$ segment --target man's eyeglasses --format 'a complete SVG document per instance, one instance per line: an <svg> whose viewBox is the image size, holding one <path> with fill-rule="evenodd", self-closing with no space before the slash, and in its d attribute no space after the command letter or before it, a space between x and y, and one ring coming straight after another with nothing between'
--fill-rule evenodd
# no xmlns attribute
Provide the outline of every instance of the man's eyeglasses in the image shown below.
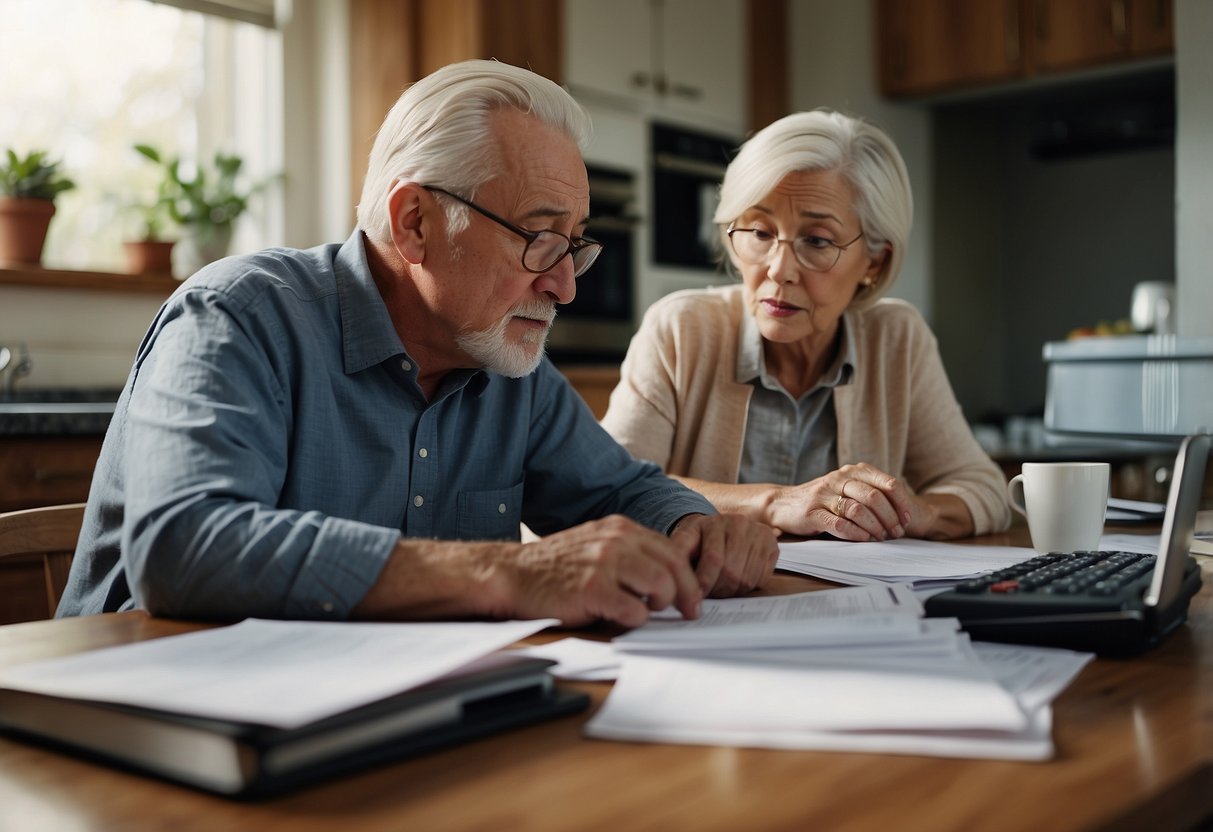
<svg viewBox="0 0 1213 832"><path fill-rule="evenodd" d="M824 238L812 235L785 239L777 237L774 233L763 229L730 227L726 231L733 249L741 261L754 265L761 265L771 261L780 243L789 243L798 261L804 268L815 271L829 271L838 261L843 251L864 236L862 232L846 244L838 244Z"/></svg>
<svg viewBox="0 0 1213 832"><path fill-rule="evenodd" d="M544 273L555 267L564 256L571 255L575 277L579 277L589 269L603 249L602 244L588 237L571 238L554 230L530 231L519 227L465 198L439 187L425 185L425 190L443 194L467 206L526 240L527 244L522 253L522 266L528 271L534 273Z"/></svg>

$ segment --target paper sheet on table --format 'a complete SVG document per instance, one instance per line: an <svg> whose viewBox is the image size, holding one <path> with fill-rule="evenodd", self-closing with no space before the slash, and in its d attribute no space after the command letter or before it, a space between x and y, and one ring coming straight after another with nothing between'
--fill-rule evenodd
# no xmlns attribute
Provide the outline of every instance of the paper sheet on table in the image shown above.
<svg viewBox="0 0 1213 832"><path fill-rule="evenodd" d="M718 649L732 646L751 647L792 647L810 644L844 644L913 636L920 631L918 617L922 615L922 605L904 585L886 585L808 592L794 595L704 600L700 619L687 620L666 612L655 615L644 625L612 640L618 650L659 649L681 646L703 649Z"/></svg>
<svg viewBox="0 0 1213 832"><path fill-rule="evenodd" d="M629 689L619 683L586 729L587 734L603 739L793 749L809 749L1042 761L1053 756L1050 702L1093 657L1089 654L1051 648L978 643L963 651L1016 700L1024 718L1020 728L995 727L993 720L982 727L956 728L882 728L893 720L887 708L908 704L896 694L905 689L910 696L925 695L925 709L948 708L954 679L938 669L950 663L918 662L926 689L904 688L894 675L872 666L874 687L855 688L875 717L863 724L843 729L796 724L794 715L779 713L790 720L786 728L752 724L744 709L723 719L704 718L701 702L714 696L721 681L738 672L732 666L726 678L717 671L684 686L683 666L660 666L661 658L627 657ZM813 676L809 673L801 690L787 691L791 703L756 702L756 707L824 707L823 702L807 702ZM673 713L650 714L648 700L659 700L665 693L674 701ZM886 695L897 701L880 701L882 678ZM932 678L938 673L939 687L932 692Z"/></svg>
<svg viewBox="0 0 1213 832"><path fill-rule="evenodd" d="M610 642L570 637L548 643L517 649L518 654L552 660L558 663L549 669L549 673L561 679L585 681L610 681L617 677L620 659Z"/></svg>
<svg viewBox="0 0 1213 832"><path fill-rule="evenodd" d="M957 619L938 618L919 621L921 634L909 641L901 637L885 642L876 641L862 644L833 643L756 651L748 646L744 648L722 649L709 646L687 648L683 644L663 645L659 649L665 652L696 653L709 649L713 657L749 660L757 658L774 663L838 662L916 662L932 659L944 659L956 656L960 650L957 638ZM623 658L629 651L617 651L612 643L570 637L549 643L518 649L521 654L552 660L558 663L548 671L557 678L582 681L611 681L617 677Z"/></svg>
<svg viewBox="0 0 1213 832"><path fill-rule="evenodd" d="M659 741L668 738L671 730L713 731L783 734L800 731L845 730L947 730L976 729L1016 731L1027 727L1027 718L1015 699L976 661L932 661L909 667L769 663L759 660L726 660L710 657L627 655L623 661L620 676L606 702L590 724L589 734L604 737L604 732L624 730Z"/></svg>
<svg viewBox="0 0 1213 832"><path fill-rule="evenodd" d="M1106 534L1101 537L1099 545L1100 550L1109 551L1122 551L1137 552L1149 554L1156 554L1160 544L1160 534L1142 535L1116 533L1118 534Z"/></svg>
<svg viewBox="0 0 1213 832"><path fill-rule="evenodd" d="M418 686L559 622L554 619L492 623L471 622L390 624L281 621L249 619L235 625L91 651L72 656L14 666L0 671L0 687L67 697L129 704L194 715L291 728Z"/></svg>
<svg viewBox="0 0 1213 832"><path fill-rule="evenodd" d="M907 583L915 587L933 584L957 582L987 571L1006 567L1032 557L1033 550L1022 547L965 545L906 539L886 542L853 542L829 540L785 541L779 544L780 553L777 568L847 584Z"/></svg>

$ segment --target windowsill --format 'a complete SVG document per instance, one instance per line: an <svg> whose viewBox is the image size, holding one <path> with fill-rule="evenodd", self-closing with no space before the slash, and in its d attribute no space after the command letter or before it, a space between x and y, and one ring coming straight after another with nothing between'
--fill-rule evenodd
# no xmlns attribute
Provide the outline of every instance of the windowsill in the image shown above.
<svg viewBox="0 0 1213 832"><path fill-rule="evenodd" d="M166 298L180 283L169 275L145 274L138 275L134 274L47 269L33 266L0 266L0 286L23 286L27 287L115 292L135 294L156 294Z"/></svg>

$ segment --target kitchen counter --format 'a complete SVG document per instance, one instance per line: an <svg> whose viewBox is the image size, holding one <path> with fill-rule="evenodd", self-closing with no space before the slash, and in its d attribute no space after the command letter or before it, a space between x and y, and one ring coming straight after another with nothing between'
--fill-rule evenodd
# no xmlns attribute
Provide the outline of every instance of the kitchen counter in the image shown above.
<svg viewBox="0 0 1213 832"><path fill-rule="evenodd" d="M113 389L57 389L19 391L8 397L0 396L0 436L102 436L108 427L120 391Z"/></svg>

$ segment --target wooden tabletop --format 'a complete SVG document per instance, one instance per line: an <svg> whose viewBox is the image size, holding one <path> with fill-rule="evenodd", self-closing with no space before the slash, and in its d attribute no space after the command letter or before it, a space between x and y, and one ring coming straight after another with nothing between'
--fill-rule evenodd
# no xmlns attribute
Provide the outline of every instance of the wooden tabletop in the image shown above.
<svg viewBox="0 0 1213 832"><path fill-rule="evenodd" d="M1148 655L1130 660L1099 659L1090 664L1054 704L1055 759L1048 762L1013 762L831 752L785 751L605 742L583 738L580 727L611 689L608 683L575 684L593 697L590 711L379 768L266 801L235 802L0 738L0 830L47 830L293 830L656 830L890 830L1186 830L1213 814L1213 585L1206 573L1205 587L1191 605L1189 622ZM0 665L189 631L197 625L127 613L0 627ZM780 573L769 591L784 593L824 587L820 582ZM1022 530L981 541L1023 543ZM549 631L536 637L540 642L567 634Z"/></svg>

